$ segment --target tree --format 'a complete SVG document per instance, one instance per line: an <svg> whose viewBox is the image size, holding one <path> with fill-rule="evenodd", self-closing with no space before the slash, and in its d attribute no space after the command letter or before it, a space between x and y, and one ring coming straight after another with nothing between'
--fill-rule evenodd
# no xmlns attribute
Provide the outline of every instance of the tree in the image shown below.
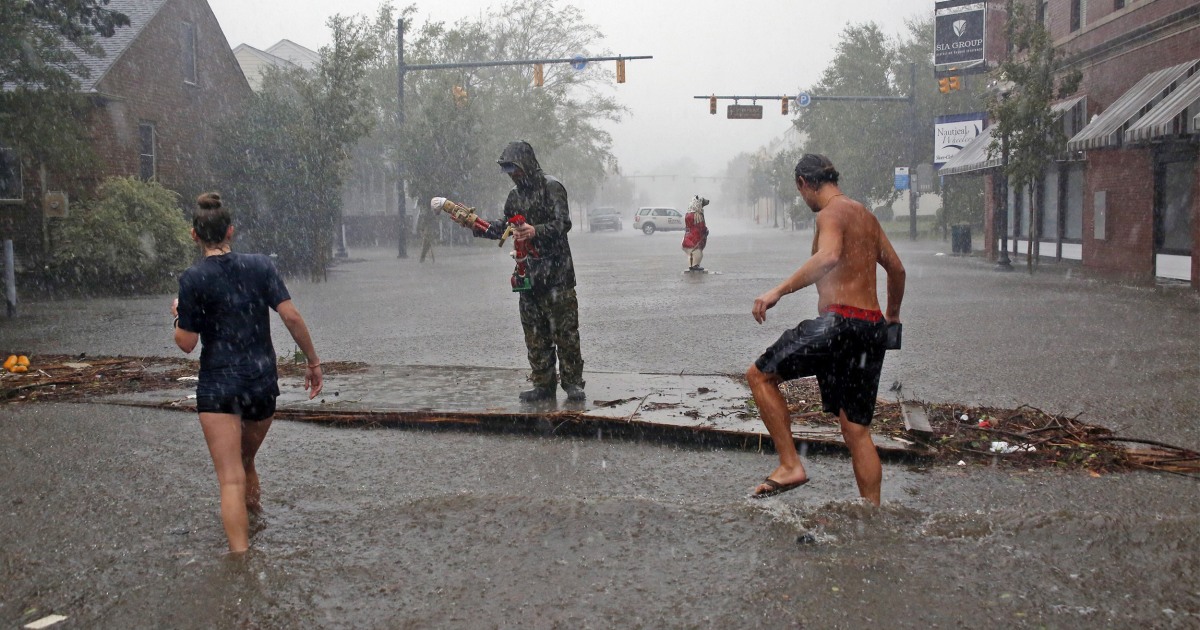
<svg viewBox="0 0 1200 630"><path fill-rule="evenodd" d="M963 89L943 93L938 90L937 79L933 72L932 52L935 48L935 22L932 16L908 21L906 35L897 43L893 71L896 76L909 77L910 68L915 68L916 83L910 124L901 130L912 150L910 165L933 162L936 118L941 115L977 112L985 109L984 95L986 83L977 75L960 76ZM945 233L952 223L966 223L982 225L984 210L982 192L983 177L978 175L959 175L947 179L945 188L941 189L942 209L937 213L936 222Z"/></svg>
<svg viewBox="0 0 1200 630"><path fill-rule="evenodd" d="M1027 266L1031 274L1040 236L1040 216L1044 195L1044 173L1051 161L1065 152L1067 139L1060 117L1052 109L1053 101L1077 92L1082 76L1079 70L1065 71L1066 63L1053 46L1049 33L1024 3L1014 3L1008 28L1011 44L1016 54L997 68L997 88L989 103L989 114L995 122L991 153L1007 152L1008 157L1004 175L1008 178L1009 186L1019 191L1033 185L1030 208L1030 254L1027 258Z"/></svg>
<svg viewBox="0 0 1200 630"><path fill-rule="evenodd" d="M564 64L545 66L543 87L532 86L532 65L411 71L406 73L404 123L397 127L395 11L385 3L374 20L380 54L371 64L369 83L375 104L376 130L359 145L359 163L387 163L397 170L402 165L408 193L422 206L433 196L447 196L491 212L498 210L511 183L499 173L495 160L506 143L523 138L535 147L540 161L567 185L574 203L587 203L600 195L612 161L610 136L597 123L618 118L623 111L612 98L600 95L593 87L611 73L595 66L578 73ZM601 35L574 7L557 8L552 0L518 0L480 17L455 23L428 22L413 28L415 9L404 10L406 65L461 63L497 60L569 57L577 53L587 54Z"/></svg>
<svg viewBox="0 0 1200 630"><path fill-rule="evenodd" d="M890 203L897 195L893 187L895 166L909 165L912 151L906 142L906 106L900 103L854 102L822 103L818 101L801 112L795 124L807 139L806 145L811 151L828 155L842 175L842 188L851 196L869 203ZM860 96L897 96L907 93L908 73L898 77L890 60L895 58L894 47L875 23L847 26L843 31L833 59L823 72L820 80L810 91L815 95Z"/></svg>
<svg viewBox="0 0 1200 630"><path fill-rule="evenodd" d="M313 72L298 69L270 71L264 78L262 91L256 95L243 115L225 126L213 166L220 173L233 207L240 209L246 218L239 220L247 239L257 248L277 255L280 267L288 273L307 272L314 279L322 278L332 255L333 235L342 211L341 190L351 150L374 123L365 83L368 61L377 55L369 26L364 20L335 16L328 21L334 43L321 49L321 60Z"/></svg>
<svg viewBox="0 0 1200 630"><path fill-rule="evenodd" d="M938 92L933 70L935 29L932 17L908 21L905 33L895 40L889 40L874 23L847 26L837 46L835 57L825 69L819 82L809 90L816 95L912 97L909 101L817 102L799 112L794 124L805 140L805 150L828 155L841 173L843 189L869 206L891 205L899 193L894 190L894 168L932 162L935 117L942 114L982 110L982 86L963 77L965 89L946 94ZM976 195L966 194L958 197L967 207L955 207L951 213L962 218L982 216L982 207Z"/></svg>
<svg viewBox="0 0 1200 630"><path fill-rule="evenodd" d="M13 148L26 159L31 159L63 172L82 169L90 159L80 119L85 103L78 93L78 77L88 77L88 70L78 55L103 56L103 51L96 42L96 37L111 37L117 28L130 24L127 15L106 8L110 0L0 0L0 127L3 131L0 144Z"/></svg>

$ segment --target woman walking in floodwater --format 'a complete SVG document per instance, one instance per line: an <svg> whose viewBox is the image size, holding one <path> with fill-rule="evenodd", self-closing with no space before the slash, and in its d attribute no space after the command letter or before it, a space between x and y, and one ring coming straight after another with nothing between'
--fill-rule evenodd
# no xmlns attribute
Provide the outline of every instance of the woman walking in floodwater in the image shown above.
<svg viewBox="0 0 1200 630"><path fill-rule="evenodd" d="M275 309L306 358L305 386L311 400L322 390L322 370L308 329L271 260L264 255L235 253L230 250L234 232L230 210L223 209L218 193L205 193L198 197L191 235L201 248L204 257L181 275L179 295L171 307L175 317L174 342L187 354L201 342L200 371L196 395L199 418L219 481L221 513L231 552L240 553L249 548L249 514L261 512L259 479L254 464L255 456L270 427L279 390L277 381L276 358L271 339L269 310Z"/></svg>

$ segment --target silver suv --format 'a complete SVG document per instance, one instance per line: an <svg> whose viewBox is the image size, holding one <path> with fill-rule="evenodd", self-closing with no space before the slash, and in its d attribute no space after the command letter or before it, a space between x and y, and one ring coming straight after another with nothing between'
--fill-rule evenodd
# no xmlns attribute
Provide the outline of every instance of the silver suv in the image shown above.
<svg viewBox="0 0 1200 630"><path fill-rule="evenodd" d="M684 215L674 208L666 207L641 207L637 212L634 219L634 229L640 229L645 235L650 235L657 231L681 231L685 230Z"/></svg>

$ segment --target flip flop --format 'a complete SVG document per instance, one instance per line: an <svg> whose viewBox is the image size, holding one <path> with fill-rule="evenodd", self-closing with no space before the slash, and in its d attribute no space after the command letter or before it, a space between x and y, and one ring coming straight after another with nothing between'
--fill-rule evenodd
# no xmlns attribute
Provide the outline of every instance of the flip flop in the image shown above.
<svg viewBox="0 0 1200 630"><path fill-rule="evenodd" d="M803 481L790 484L782 484L768 477L762 482L770 487L770 490L760 493L748 495L751 499L762 499L784 493L795 489L807 483L808 479Z"/></svg>

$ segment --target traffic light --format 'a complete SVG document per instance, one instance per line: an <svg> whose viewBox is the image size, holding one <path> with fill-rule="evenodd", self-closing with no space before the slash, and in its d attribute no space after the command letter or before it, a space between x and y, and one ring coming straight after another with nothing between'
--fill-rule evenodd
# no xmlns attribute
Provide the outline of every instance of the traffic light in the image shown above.
<svg viewBox="0 0 1200 630"><path fill-rule="evenodd" d="M961 83L961 78L958 76L951 76L947 77L943 77L938 80L939 90L941 93L946 94L953 90L960 90L962 86Z"/></svg>
<svg viewBox="0 0 1200 630"><path fill-rule="evenodd" d="M717 99L714 94L714 96L710 96L709 102L710 106L710 114L715 115L717 112Z"/></svg>
<svg viewBox="0 0 1200 630"><path fill-rule="evenodd" d="M542 87L544 83L543 65L539 63L540 64L534 64L534 85L537 87Z"/></svg>
<svg viewBox="0 0 1200 630"><path fill-rule="evenodd" d="M784 96L781 100L782 105L781 106L781 111L782 115L787 115L789 110L789 98Z"/></svg>
<svg viewBox="0 0 1200 630"><path fill-rule="evenodd" d="M625 59L618 59L616 66L616 83L625 83Z"/></svg>

